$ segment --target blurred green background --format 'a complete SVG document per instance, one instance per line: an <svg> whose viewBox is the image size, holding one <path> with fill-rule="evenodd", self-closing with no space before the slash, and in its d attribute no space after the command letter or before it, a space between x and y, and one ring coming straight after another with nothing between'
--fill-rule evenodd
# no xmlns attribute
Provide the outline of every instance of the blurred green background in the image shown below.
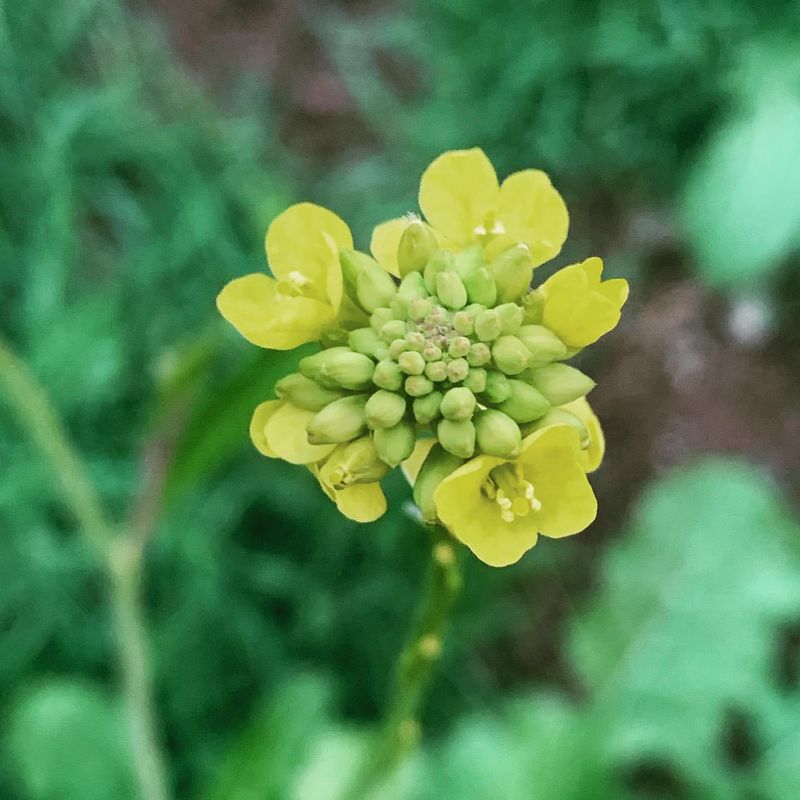
<svg viewBox="0 0 800 800"><path fill-rule="evenodd" d="M443 149L482 145L502 174L531 165L547 169L571 210L571 240L556 264L598 253L610 274L630 279L633 295L619 329L587 353L583 366L600 384L591 397L608 433L608 458L593 480L602 510L592 529L572 540L542 543L518 565L498 572L468 559L464 587L424 717L425 746L377 797L401 800L580 800L605 798L791 800L800 796L800 3L792 0L534 0L426 0L413 3L226 0L143 0L125 7L114 0L0 0L0 327L56 405L114 519L123 520L158 454L164 494L145 561L145 602L158 714L174 797L195 800L334 800L373 730L424 572L425 535L402 509L410 494L400 478L388 480L391 512L365 527L340 518L306 471L258 457L246 438L248 415L297 356L255 352L217 319L213 297L226 280L265 267L261 239L272 215L302 198L328 205L349 221L362 248L374 223L414 207L418 174ZM132 800L137 797L120 697L106 578L66 509L52 473L3 398L0 407L0 792L2 800Z"/></svg>

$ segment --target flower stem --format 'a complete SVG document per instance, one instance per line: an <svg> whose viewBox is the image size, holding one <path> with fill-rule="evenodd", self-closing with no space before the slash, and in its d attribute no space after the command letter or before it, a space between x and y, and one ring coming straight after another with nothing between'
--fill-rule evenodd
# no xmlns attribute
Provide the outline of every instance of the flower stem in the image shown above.
<svg viewBox="0 0 800 800"><path fill-rule="evenodd" d="M68 438L62 422L42 387L20 359L0 338L0 384L4 385L10 404L28 435L44 456L60 483L64 498L89 546L98 556L107 574L123 693L127 711L133 759L141 800L169 800L170 794L156 730L152 688L148 665L148 652L141 601L142 549L133 533L117 536L82 462Z"/></svg>
<svg viewBox="0 0 800 800"><path fill-rule="evenodd" d="M408 640L395 665L393 682L382 728L372 750L368 753L354 779L343 796L343 800L359 800L369 796L392 772L419 741L421 730L418 718L422 701L433 676L433 668L441 654L443 632L462 583L456 552L446 531L438 526L433 529L433 540L426 588L420 602Z"/></svg>

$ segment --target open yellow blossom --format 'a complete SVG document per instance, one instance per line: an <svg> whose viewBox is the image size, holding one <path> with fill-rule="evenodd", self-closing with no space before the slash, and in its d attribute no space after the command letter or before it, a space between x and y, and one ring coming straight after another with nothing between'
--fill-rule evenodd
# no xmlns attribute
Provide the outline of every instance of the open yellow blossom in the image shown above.
<svg viewBox="0 0 800 800"><path fill-rule="evenodd" d="M572 426L554 425L532 433L524 440L520 456L514 461L484 455L476 456L440 482L434 493L437 514L442 523L480 559L490 566L505 566L516 562L535 545L539 534L557 538L581 532L595 519L597 504L579 457L580 436Z"/></svg>
<svg viewBox="0 0 800 800"><path fill-rule="evenodd" d="M352 248L353 242L349 228L336 214L312 203L300 203L290 207L272 221L267 232L265 244L268 262L274 278L262 273L253 273L227 283L218 296L217 305L222 316L236 328L242 336L258 346L280 350L290 349L320 338L324 329L335 321L342 302L343 282L338 253L339 249Z"/></svg>
<svg viewBox="0 0 800 800"><path fill-rule="evenodd" d="M492 164L480 148L445 152L432 162L422 175L419 193L419 205L426 219L448 249L460 250L474 243L482 243L489 258L515 244L524 243L529 247L534 267L556 256L566 239L568 228L568 215L565 203L544 172L532 168L511 174L500 184ZM393 274L397 274L397 248L406 220L399 218L377 226L372 236L371 249L374 257Z"/></svg>
<svg viewBox="0 0 800 800"><path fill-rule="evenodd" d="M563 268L546 280L534 293L540 306L541 322L558 336L569 348L579 349L593 343L616 326L621 316L621 309L627 299L629 290L627 281L623 279L601 280L603 265L601 258L593 257L579 263Z"/></svg>
<svg viewBox="0 0 800 800"><path fill-rule="evenodd" d="M250 435L254 445L263 455L273 458L279 458L293 464L309 464L320 461L332 453L337 446L333 444L314 445L308 442L306 427L316 412L299 408L283 400L269 400L258 405L253 414L250 425Z"/></svg>
<svg viewBox="0 0 800 800"><path fill-rule="evenodd" d="M584 425L588 434L588 442L580 451L579 456L584 470L588 473L594 472L600 465L605 453L605 439L599 419L594 413L585 396L560 407L564 410L576 416Z"/></svg>

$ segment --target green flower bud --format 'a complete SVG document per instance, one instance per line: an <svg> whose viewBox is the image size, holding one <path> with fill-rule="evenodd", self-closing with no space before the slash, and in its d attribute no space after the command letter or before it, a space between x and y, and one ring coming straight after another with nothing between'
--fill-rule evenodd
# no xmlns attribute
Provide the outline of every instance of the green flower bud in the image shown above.
<svg viewBox="0 0 800 800"><path fill-rule="evenodd" d="M440 360L440 361L429 362L425 368L425 375L431 380L437 382L443 381L448 377L447 366L445 362Z"/></svg>
<svg viewBox="0 0 800 800"><path fill-rule="evenodd" d="M559 424L566 424L576 429L580 436L580 443L582 448L587 448L591 442L590 435L583 421L575 415L561 408L551 408L544 416L537 420L523 426L523 435L526 436L536 431L549 426Z"/></svg>
<svg viewBox="0 0 800 800"><path fill-rule="evenodd" d="M375 352L384 344L381 339L372 327L355 329L348 334L348 344L351 350L369 356L375 356Z"/></svg>
<svg viewBox="0 0 800 800"><path fill-rule="evenodd" d="M453 420L463 420L470 419L474 412L476 405L476 400L474 394L467 388L462 386L450 389L444 395L441 405L441 413L446 419Z"/></svg>
<svg viewBox="0 0 800 800"><path fill-rule="evenodd" d="M396 287L391 275L376 265L376 269L362 270L358 273L356 284L356 292L358 301L362 308L369 313L373 312L378 308L386 307L390 305L396 294Z"/></svg>
<svg viewBox="0 0 800 800"><path fill-rule="evenodd" d="M367 429L365 407L367 398L363 395L342 398L331 403L316 414L309 422L306 429L309 443L314 444L326 444L347 442L365 433Z"/></svg>
<svg viewBox="0 0 800 800"><path fill-rule="evenodd" d="M430 393L433 389L433 384L430 379L422 375L412 375L407 377L404 384L406 393L412 397L421 397Z"/></svg>
<svg viewBox="0 0 800 800"><path fill-rule="evenodd" d="M421 351L423 358L428 362L432 362L439 361L442 356L441 348L432 343L430 343L425 345Z"/></svg>
<svg viewBox="0 0 800 800"><path fill-rule="evenodd" d="M441 392L437 391L433 391L422 397L418 397L413 400L412 407L413 413L417 422L421 424L427 424L440 417L440 408L443 396Z"/></svg>
<svg viewBox="0 0 800 800"><path fill-rule="evenodd" d="M449 251L439 250L432 255L424 269L424 281L429 294L436 294L436 277L439 273L447 271L452 271L453 265L453 255Z"/></svg>
<svg viewBox="0 0 800 800"><path fill-rule="evenodd" d="M379 308L372 312L370 316L370 325L375 331L379 333L383 326L394 319L391 309L387 307L388 308Z"/></svg>
<svg viewBox="0 0 800 800"><path fill-rule="evenodd" d="M334 489L340 490L357 483L368 483L381 480L389 472L389 468L379 457L372 436L364 436L351 442L341 445L331 454L323 468L327 473L326 477Z"/></svg>
<svg viewBox="0 0 800 800"><path fill-rule="evenodd" d="M467 358L469 366L481 366L489 363L491 356L491 351L487 344L482 342L472 343Z"/></svg>
<svg viewBox="0 0 800 800"><path fill-rule="evenodd" d="M422 271L430 258L438 248L438 244L435 235L428 225L418 218L410 220L401 235L398 246L398 264L401 277L410 273Z"/></svg>
<svg viewBox="0 0 800 800"><path fill-rule="evenodd" d="M405 351L398 356L398 363L402 371L408 375L420 375L424 372L425 366L425 362L421 354L416 351Z"/></svg>
<svg viewBox="0 0 800 800"><path fill-rule="evenodd" d="M373 383L380 388L390 391L398 391L402 385L404 375L396 361L385 359L378 362L373 375Z"/></svg>
<svg viewBox="0 0 800 800"><path fill-rule="evenodd" d="M471 420L462 420L456 421L444 419L437 424L437 436L443 448L453 455L466 459L471 458L475 452L476 433L475 428Z"/></svg>
<svg viewBox="0 0 800 800"><path fill-rule="evenodd" d="M455 310L463 308L467 302L467 293L462 280L456 272L443 271L436 274L436 293L443 305L450 309Z"/></svg>
<svg viewBox="0 0 800 800"><path fill-rule="evenodd" d="M584 396L590 392L596 384L593 380L578 370L566 364L560 363L555 363L531 369L526 373L525 378L534 387L554 406L563 405Z"/></svg>
<svg viewBox="0 0 800 800"><path fill-rule="evenodd" d="M381 389L370 396L365 407L367 424L372 429L386 428L393 426L402 420L406 410L406 401L404 397L397 393Z"/></svg>
<svg viewBox="0 0 800 800"><path fill-rule="evenodd" d="M451 357L456 358L464 357L469 353L471 345L470 340L463 336L459 336L453 338L450 342L448 353Z"/></svg>
<svg viewBox="0 0 800 800"><path fill-rule="evenodd" d="M461 251L455 255L454 262L454 268L461 278L465 279L479 269L485 266L485 262L482 249L480 245L473 245Z"/></svg>
<svg viewBox="0 0 800 800"><path fill-rule="evenodd" d="M307 410L318 411L330 403L345 396L344 392L320 386L317 382L299 373L295 373L286 376L278 381L275 386L275 390L278 397L289 402L293 405Z"/></svg>
<svg viewBox="0 0 800 800"><path fill-rule="evenodd" d="M522 324L524 316L524 311L522 307L515 303L505 303L495 307L495 309L500 319L503 334L516 334Z"/></svg>
<svg viewBox="0 0 800 800"><path fill-rule="evenodd" d="M531 366L540 366L566 357L567 349L563 342L549 329L541 325L525 324L519 330L517 335L531 353Z"/></svg>
<svg viewBox="0 0 800 800"><path fill-rule="evenodd" d="M544 415L549 410L550 405L546 398L535 388L520 380L509 379L510 394L508 398L497 405L498 409L506 414L519 423L530 422Z"/></svg>
<svg viewBox="0 0 800 800"><path fill-rule="evenodd" d="M486 388L487 372L484 368L475 368L471 367L468 372L467 376L464 380L464 386L474 393L479 394L484 392Z"/></svg>
<svg viewBox="0 0 800 800"><path fill-rule="evenodd" d="M518 424L508 415L495 409L486 409L479 412L474 419L478 447L484 453L494 456L511 459L516 458L520 453L522 436Z"/></svg>
<svg viewBox="0 0 800 800"><path fill-rule="evenodd" d="M521 340L514 335L501 335L494 343L492 347L492 357L497 368L507 375L516 375L520 373L527 367L530 360L530 353Z"/></svg>
<svg viewBox="0 0 800 800"><path fill-rule="evenodd" d="M433 307L433 301L429 298L419 298L409 302L408 309L409 318L415 321L419 321L425 318L431 311Z"/></svg>
<svg viewBox="0 0 800 800"><path fill-rule="evenodd" d="M420 352L422 351L426 344L426 339L419 331L412 331L407 333L405 337L407 344L407 349L414 350Z"/></svg>
<svg viewBox="0 0 800 800"><path fill-rule="evenodd" d="M543 293L538 289L528 293L522 297L522 301L525 314L524 321L527 324L541 324L543 317L543 313L546 299Z"/></svg>
<svg viewBox="0 0 800 800"><path fill-rule="evenodd" d="M468 362L463 358L452 359L446 366L447 374L450 381L455 383L463 380L467 376L469 369Z"/></svg>
<svg viewBox="0 0 800 800"><path fill-rule="evenodd" d="M385 343L390 343L397 339L404 339L407 332L407 326L404 321L393 319L382 326L380 330L380 337Z"/></svg>
<svg viewBox="0 0 800 800"><path fill-rule="evenodd" d="M533 272L533 267L529 247L522 242L506 250L494 259L489 266L489 270L494 277L496 282L499 302L503 303L516 300L529 290Z"/></svg>
<svg viewBox="0 0 800 800"><path fill-rule="evenodd" d="M431 523L436 521L436 510L433 498L435 490L442 481L463 464L463 459L446 451L440 444L436 444L430 451L421 468L414 483L413 493L414 501L419 508L424 520Z"/></svg>
<svg viewBox="0 0 800 800"><path fill-rule="evenodd" d="M426 288L423 276L420 272L409 272L402 280L398 289L398 298L402 299L408 304L415 300L422 299L428 297L428 292Z"/></svg>
<svg viewBox="0 0 800 800"><path fill-rule="evenodd" d="M452 323L453 327L456 331L464 336L471 336L474 332L474 322L478 311L471 307L466 308L453 315ZM484 310L482 306L478 306L479 310Z"/></svg>
<svg viewBox="0 0 800 800"><path fill-rule="evenodd" d="M362 354L354 352L347 347L334 347L304 358L299 363L299 369L302 374L329 388L341 388L355 390L367 389L371 384L375 364L370 358Z"/></svg>
<svg viewBox="0 0 800 800"><path fill-rule="evenodd" d="M510 397L511 393L511 388L508 378L502 373L496 370L490 370L487 372L486 385L484 395L488 402L494 404L501 403Z"/></svg>
<svg viewBox="0 0 800 800"><path fill-rule="evenodd" d="M409 457L414 449L416 438L414 426L407 422L400 422L391 427L374 430L373 436L377 452L382 461L393 468Z"/></svg>
<svg viewBox="0 0 800 800"><path fill-rule="evenodd" d="M397 295L391 302L389 307L395 320L400 320L404 322L407 320L407 303Z"/></svg>
<svg viewBox="0 0 800 800"><path fill-rule="evenodd" d="M481 341L488 342L495 340L501 335L502 327L500 319L494 308L478 313L475 320L475 333Z"/></svg>
<svg viewBox="0 0 800 800"><path fill-rule="evenodd" d="M497 299L497 287L494 279L490 272L485 268L480 268L466 277L464 280L464 284L467 291L468 298L471 303L478 303L488 307L493 307Z"/></svg>
<svg viewBox="0 0 800 800"><path fill-rule="evenodd" d="M389 357L395 360L397 360L401 354L408 349L408 345L404 337L403 338L399 338L392 341L389 346Z"/></svg>
<svg viewBox="0 0 800 800"><path fill-rule="evenodd" d="M359 273L365 270L372 270L377 269L382 271L380 265L373 259L369 256L358 251L345 249L339 251L339 259L342 270L343 280L345 288L350 297L355 300L357 297L357 278Z"/></svg>

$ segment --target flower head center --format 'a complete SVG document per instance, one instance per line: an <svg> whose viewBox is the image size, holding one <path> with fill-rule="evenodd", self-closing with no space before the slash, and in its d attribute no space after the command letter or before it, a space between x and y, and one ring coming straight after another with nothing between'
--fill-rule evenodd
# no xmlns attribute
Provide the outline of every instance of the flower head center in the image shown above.
<svg viewBox="0 0 800 800"><path fill-rule="evenodd" d="M503 223L497 218L496 213L492 211L487 214L483 222L472 231L478 239L483 241L487 241L499 235L506 233L506 229Z"/></svg>
<svg viewBox="0 0 800 800"><path fill-rule="evenodd" d="M313 299L321 299L313 281L299 270L292 270L277 282L277 289L280 294L292 297L305 297Z"/></svg>
<svg viewBox="0 0 800 800"><path fill-rule="evenodd" d="M522 466L518 463L508 463L497 467L491 471L482 485L481 490L485 497L495 502L499 509L501 518L505 522L513 522L516 517L523 517L532 511L539 511L542 506L535 494L533 485L525 478Z"/></svg>

